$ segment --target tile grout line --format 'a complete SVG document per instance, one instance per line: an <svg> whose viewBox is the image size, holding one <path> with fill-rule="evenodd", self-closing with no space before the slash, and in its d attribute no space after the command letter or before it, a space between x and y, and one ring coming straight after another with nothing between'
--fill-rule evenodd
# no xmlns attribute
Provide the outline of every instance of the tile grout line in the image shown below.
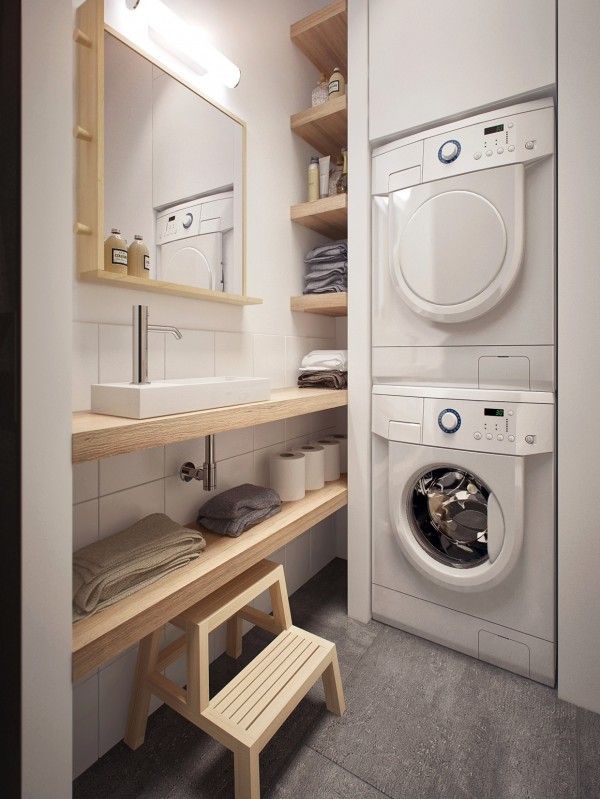
<svg viewBox="0 0 600 799"><path fill-rule="evenodd" d="M356 779L363 784L367 785L375 790L383 796L388 797L388 799L395 799L397 798L383 791L378 787L369 782L335 761L326 755L317 750L311 744L303 744L308 748L312 750L316 754L329 762L336 767L339 768Z"/></svg>

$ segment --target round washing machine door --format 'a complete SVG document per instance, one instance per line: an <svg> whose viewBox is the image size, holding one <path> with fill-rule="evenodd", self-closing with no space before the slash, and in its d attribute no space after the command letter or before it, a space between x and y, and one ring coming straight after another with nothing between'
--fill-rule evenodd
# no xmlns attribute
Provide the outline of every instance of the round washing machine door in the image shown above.
<svg viewBox="0 0 600 799"><path fill-rule="evenodd" d="M511 288L519 272L523 259L524 237L524 168L521 163L457 176L395 192L391 196L391 268L393 281L403 300L419 315L440 322L451 323L465 321L481 316L497 305Z"/></svg>
<svg viewBox="0 0 600 799"><path fill-rule="evenodd" d="M404 554L419 571L438 584L466 591L489 588L505 579L517 561L522 548L523 530L523 458L443 450L434 450L437 461L431 462L429 448L390 442L390 513L392 525ZM402 465L411 467L406 480L406 469L394 467L393 463L400 456ZM398 478L405 480L399 491Z"/></svg>
<svg viewBox="0 0 600 799"><path fill-rule="evenodd" d="M166 281L178 284L216 291L222 291L222 258L221 241L222 237L220 233L214 233L194 236L183 240L177 240L161 246L160 279Z"/></svg>

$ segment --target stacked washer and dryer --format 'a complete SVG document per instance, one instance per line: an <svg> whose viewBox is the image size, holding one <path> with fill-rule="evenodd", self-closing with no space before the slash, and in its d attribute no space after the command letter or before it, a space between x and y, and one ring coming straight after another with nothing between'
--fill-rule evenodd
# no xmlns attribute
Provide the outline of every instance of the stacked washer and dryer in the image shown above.
<svg viewBox="0 0 600 799"><path fill-rule="evenodd" d="M556 679L555 435L555 268L554 107L551 98L506 108L395 141L372 152L373 300L372 316L373 550L373 617L552 686Z"/></svg>

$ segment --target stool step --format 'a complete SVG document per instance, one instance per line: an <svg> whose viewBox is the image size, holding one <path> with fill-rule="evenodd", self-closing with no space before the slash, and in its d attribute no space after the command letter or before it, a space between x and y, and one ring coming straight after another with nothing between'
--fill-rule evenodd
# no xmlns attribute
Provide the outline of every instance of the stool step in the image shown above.
<svg viewBox="0 0 600 799"><path fill-rule="evenodd" d="M293 626L284 631L209 702L202 715L207 721L225 730L247 746L256 746L261 749L286 719L316 681L330 665L335 657L335 644Z"/></svg>

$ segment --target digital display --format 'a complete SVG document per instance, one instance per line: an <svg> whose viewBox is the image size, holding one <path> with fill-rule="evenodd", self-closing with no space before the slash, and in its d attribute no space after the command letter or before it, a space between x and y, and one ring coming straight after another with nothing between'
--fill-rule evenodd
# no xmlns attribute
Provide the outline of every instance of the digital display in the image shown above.
<svg viewBox="0 0 600 799"><path fill-rule="evenodd" d="M175 216L175 215L171 216L170 216L168 220L169 222L174 221L176 217Z"/></svg>
<svg viewBox="0 0 600 799"><path fill-rule="evenodd" d="M504 126L503 124L499 124L494 126L488 127L484 129L484 135L486 135L504 131Z"/></svg>
<svg viewBox="0 0 600 799"><path fill-rule="evenodd" d="M504 415L504 411L503 409L493 408L484 408L484 416L503 417Z"/></svg>

